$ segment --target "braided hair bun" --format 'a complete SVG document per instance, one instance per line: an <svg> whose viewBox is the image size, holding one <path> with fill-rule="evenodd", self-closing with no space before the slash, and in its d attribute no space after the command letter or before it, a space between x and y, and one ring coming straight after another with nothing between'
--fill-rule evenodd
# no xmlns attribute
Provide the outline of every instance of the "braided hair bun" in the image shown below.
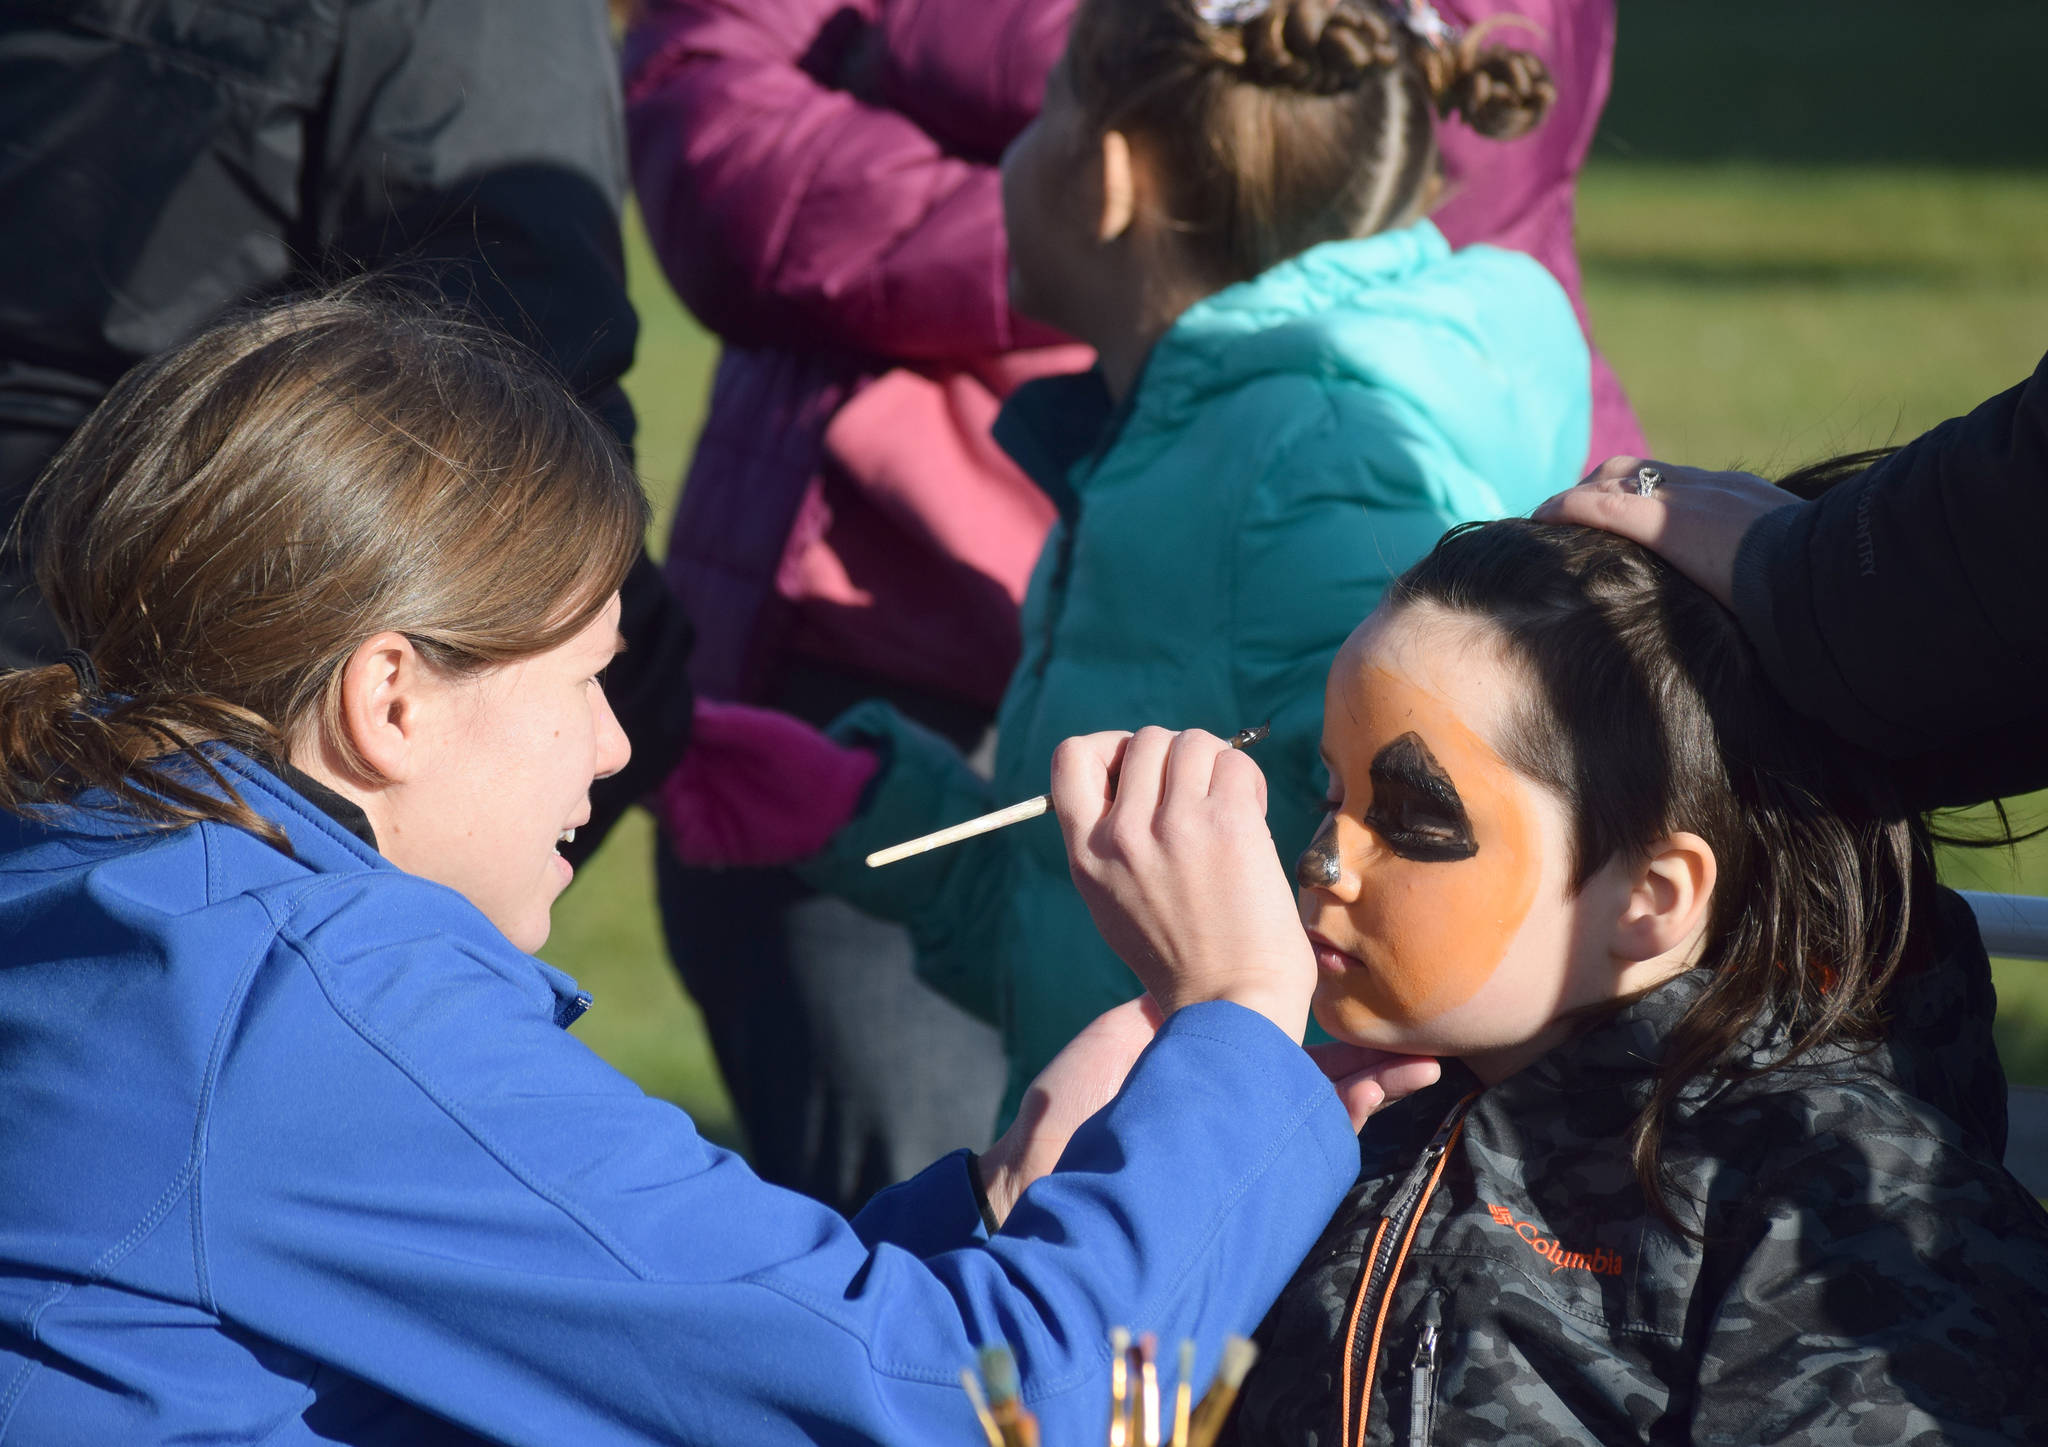
<svg viewBox="0 0 2048 1447"><path fill-rule="evenodd" d="M1457 115L1482 136L1504 140L1518 138L1538 126L1558 99L1556 85L1543 61L1532 53L1485 42L1489 33L1505 25L1528 24L1519 17L1505 14L1476 26L1460 38L1442 47L1421 46L1420 60L1440 115Z"/></svg>
<svg viewBox="0 0 2048 1447"><path fill-rule="evenodd" d="M1253 84L1319 95L1331 95L1358 87L1374 71L1392 68L1401 62L1404 36L1376 0L1274 0L1269 9L1239 26L1219 27L1212 32L1211 45L1218 58Z"/></svg>

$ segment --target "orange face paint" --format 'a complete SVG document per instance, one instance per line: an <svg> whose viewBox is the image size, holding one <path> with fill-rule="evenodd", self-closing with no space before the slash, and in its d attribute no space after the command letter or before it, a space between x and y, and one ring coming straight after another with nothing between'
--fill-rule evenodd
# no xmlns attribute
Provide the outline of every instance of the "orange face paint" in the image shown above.
<svg viewBox="0 0 2048 1447"><path fill-rule="evenodd" d="M1320 939L1316 1017L1338 1037L1386 1043L1388 1028L1422 1024L1471 1000L1498 968L1535 898L1541 871L1539 833L1532 810L1534 785L1511 770L1445 699L1412 677L1373 661L1368 628L1340 653L1326 687L1324 749L1339 803L1297 866L1304 922Z"/></svg>

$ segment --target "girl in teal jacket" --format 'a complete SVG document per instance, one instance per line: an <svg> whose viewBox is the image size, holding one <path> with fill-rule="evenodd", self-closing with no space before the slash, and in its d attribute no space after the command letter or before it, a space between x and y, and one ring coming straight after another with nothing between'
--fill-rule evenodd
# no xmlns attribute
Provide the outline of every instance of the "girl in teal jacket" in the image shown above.
<svg viewBox="0 0 2048 1447"><path fill-rule="evenodd" d="M994 779L980 779L951 748L880 704L854 710L834 730L883 756L865 808L811 867L814 877L914 932L928 979L1005 1030L1014 1114L1025 1082L1090 1018L1138 992L1137 981L1097 935L1071 883L1057 830L1036 822L877 871L862 864L868 851L1045 789L1053 746L1071 734L1154 723L1224 732L1271 720L1259 758L1270 785L1268 825L1286 859L1309 841L1324 788L1317 756L1322 680L1344 636L1398 574L1456 522L1523 512L1573 479L1588 442L1587 349L1563 290L1529 258L1481 246L1455 253L1422 214L1436 194L1435 117L1455 110L1487 134L1510 136L1537 124L1553 93L1538 61L1373 0L1087 0L1038 119L1004 161L1015 304L1098 348L1095 371L1027 385L1003 411L996 436L1061 509L1023 605L1023 654L1000 711Z"/></svg>

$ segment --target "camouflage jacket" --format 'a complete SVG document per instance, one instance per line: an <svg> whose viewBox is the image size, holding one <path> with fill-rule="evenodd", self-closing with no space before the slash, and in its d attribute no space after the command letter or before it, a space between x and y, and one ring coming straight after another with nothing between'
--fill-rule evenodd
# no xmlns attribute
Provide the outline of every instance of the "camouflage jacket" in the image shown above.
<svg viewBox="0 0 2048 1447"><path fill-rule="evenodd" d="M1705 1242L1669 1229L1652 1210L1630 1163L1627 1138L1667 1032L1699 989L1701 975L1681 976L1488 1090L1461 1074L1382 1114L1366 1130L1361 1178L1258 1332L1263 1349L1225 1441L1241 1444L1603 1443L1814 1444L2048 1443L2048 1214L2002 1169L2004 1084L1989 1043L1989 969L1966 909L1943 897L1944 940L1966 931L1967 945L1895 995L1893 1039L1856 1054L1841 1050L1743 1083L1707 1083L1686 1094L1664 1135L1671 1205Z"/></svg>

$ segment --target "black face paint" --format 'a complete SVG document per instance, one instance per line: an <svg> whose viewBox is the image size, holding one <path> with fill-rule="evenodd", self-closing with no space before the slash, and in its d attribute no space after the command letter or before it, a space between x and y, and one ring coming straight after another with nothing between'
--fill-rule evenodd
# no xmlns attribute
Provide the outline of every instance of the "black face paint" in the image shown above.
<svg viewBox="0 0 2048 1447"><path fill-rule="evenodd" d="M1295 870L1296 883L1303 888L1334 888L1342 879L1342 863L1337 851L1336 816L1333 812L1328 814L1309 844L1298 858Z"/></svg>
<svg viewBox="0 0 2048 1447"><path fill-rule="evenodd" d="M1472 858L1479 851L1470 822L1454 785L1417 733L1409 732L1387 744L1374 759L1370 771L1374 798L1363 819L1398 857L1421 862L1451 862Z"/></svg>

